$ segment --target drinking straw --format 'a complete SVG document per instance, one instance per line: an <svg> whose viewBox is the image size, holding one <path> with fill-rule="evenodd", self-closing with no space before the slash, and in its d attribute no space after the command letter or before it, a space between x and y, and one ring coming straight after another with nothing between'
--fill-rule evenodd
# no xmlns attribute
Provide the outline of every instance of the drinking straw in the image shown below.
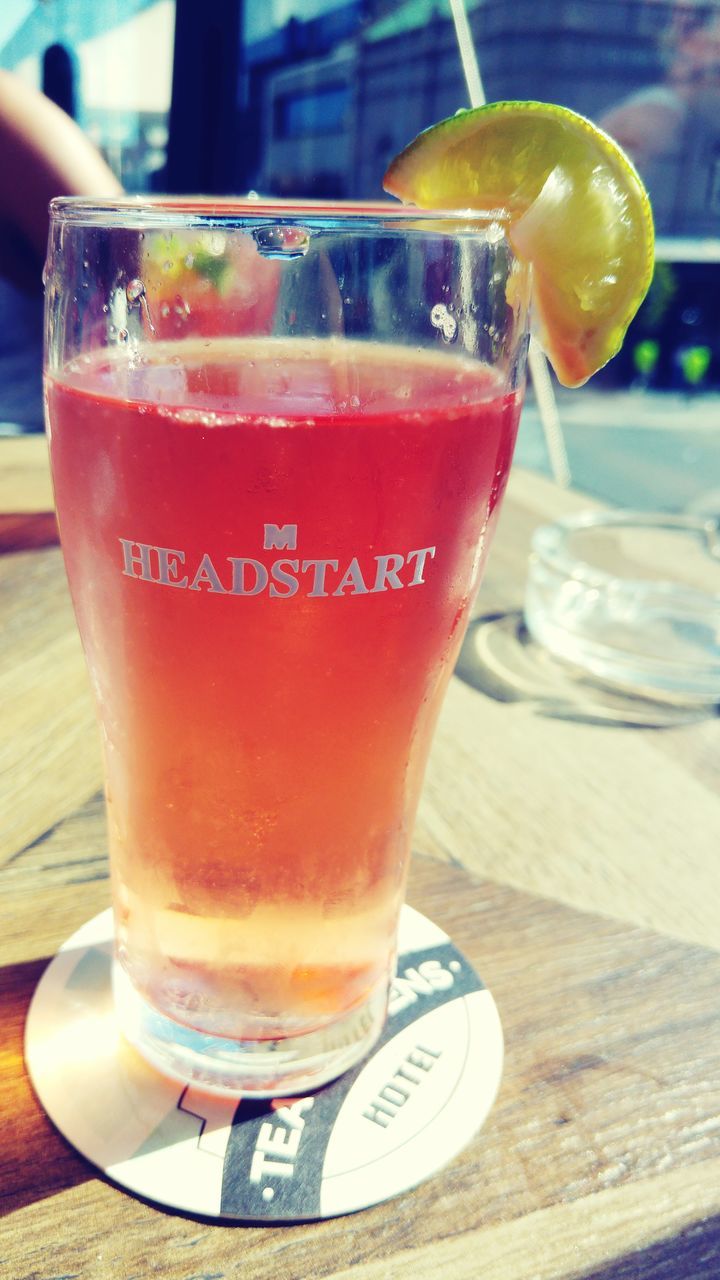
<svg viewBox="0 0 720 1280"><path fill-rule="evenodd" d="M554 481L564 487L570 487L571 475L567 453L556 401L544 353L534 338L530 339L528 363ZM483 106L486 101L478 60L470 29L464 0L449 0L464 74L470 101L472 107Z"/></svg>

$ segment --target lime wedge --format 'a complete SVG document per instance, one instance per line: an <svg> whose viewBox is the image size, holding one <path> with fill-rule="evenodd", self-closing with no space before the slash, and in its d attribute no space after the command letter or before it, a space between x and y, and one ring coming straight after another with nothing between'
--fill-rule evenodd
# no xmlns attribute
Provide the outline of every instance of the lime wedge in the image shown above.
<svg viewBox="0 0 720 1280"><path fill-rule="evenodd" d="M540 340L562 384L579 387L620 349L628 326L646 294L652 277L654 254L653 220L648 196L633 165L616 143L587 119L561 106L537 102L504 101L461 112L423 132L391 162L383 181L386 191L422 208L489 211L503 210L508 220L508 236L517 255L533 265L535 310Z"/></svg>

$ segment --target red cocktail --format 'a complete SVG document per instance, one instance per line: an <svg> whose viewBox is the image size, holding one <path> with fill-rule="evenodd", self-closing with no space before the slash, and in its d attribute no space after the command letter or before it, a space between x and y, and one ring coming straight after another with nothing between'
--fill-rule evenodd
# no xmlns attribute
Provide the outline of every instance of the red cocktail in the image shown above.
<svg viewBox="0 0 720 1280"><path fill-rule="evenodd" d="M520 405L524 332L523 278L498 233L402 218L389 229L360 213L339 231L304 217L310 248L302 259L277 255L277 221L269 224L278 281L272 335L209 337L206 307L199 336L166 341L153 324L153 291L125 325L126 339L52 359L47 383L53 476L67 568L103 730L117 944L118 1004L126 1030L148 1056L174 1073L258 1093L308 1087L358 1059L382 1026L415 812L434 723L460 645L513 450ZM489 319L462 311L462 263L483 275L496 334L479 340ZM350 336L310 322L311 306L347 317ZM253 243L243 222L224 233ZM311 273L318 296L313 302L300 278ZM137 264L127 268L137 296ZM96 225L72 227L97 238Z"/></svg>

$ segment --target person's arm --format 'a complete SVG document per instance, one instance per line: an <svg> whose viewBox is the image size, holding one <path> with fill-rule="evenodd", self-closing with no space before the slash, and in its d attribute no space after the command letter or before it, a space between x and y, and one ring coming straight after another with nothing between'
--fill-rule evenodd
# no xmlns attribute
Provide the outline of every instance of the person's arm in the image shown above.
<svg viewBox="0 0 720 1280"><path fill-rule="evenodd" d="M32 89L13 74L0 69L0 272L26 284L35 277L39 284L39 270L45 255L48 230L48 203L53 196L74 194L102 197L121 195L122 187L97 150L75 122L44 95Z"/></svg>
<svg viewBox="0 0 720 1280"><path fill-rule="evenodd" d="M633 161L640 166L662 155L672 153L681 135L685 116L684 103L678 98L674 100L669 93L662 97L637 95L609 110L600 118L599 123L628 153Z"/></svg>

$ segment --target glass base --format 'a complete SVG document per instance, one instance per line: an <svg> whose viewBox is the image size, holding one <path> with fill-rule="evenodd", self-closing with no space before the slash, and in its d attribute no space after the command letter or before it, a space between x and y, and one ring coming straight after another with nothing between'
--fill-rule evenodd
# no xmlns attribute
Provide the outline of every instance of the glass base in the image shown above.
<svg viewBox="0 0 720 1280"><path fill-rule="evenodd" d="M266 1098L309 1092L334 1079L364 1059L379 1038L386 1018L389 983L383 984L363 1003L325 1027L291 1037L259 1041L235 1040L205 1034L183 1025L164 1015L139 995L119 963L113 963L113 992L120 1028L126 1037L152 1066L185 1084L197 1084L210 1091Z"/></svg>

